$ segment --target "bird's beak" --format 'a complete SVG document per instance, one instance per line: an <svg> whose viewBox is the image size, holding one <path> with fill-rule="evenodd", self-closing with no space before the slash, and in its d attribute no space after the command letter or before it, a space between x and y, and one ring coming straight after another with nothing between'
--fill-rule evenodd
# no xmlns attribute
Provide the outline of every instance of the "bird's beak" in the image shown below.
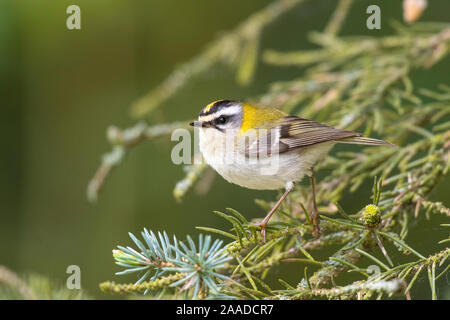
<svg viewBox="0 0 450 320"><path fill-rule="evenodd" d="M190 122L189 125L195 127L200 127L207 128L211 127L211 124L209 122L193 121L195 122Z"/></svg>

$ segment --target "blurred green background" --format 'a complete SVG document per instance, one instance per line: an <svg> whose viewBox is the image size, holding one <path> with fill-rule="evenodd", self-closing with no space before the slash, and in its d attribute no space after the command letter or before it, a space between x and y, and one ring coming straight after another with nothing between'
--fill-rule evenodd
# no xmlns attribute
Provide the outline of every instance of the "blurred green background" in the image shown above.
<svg viewBox="0 0 450 320"><path fill-rule="evenodd" d="M107 182L97 205L88 204L85 194L87 184L99 164L101 155L111 149L104 134L111 123L123 128L135 125L128 108L132 102L160 83L177 65L193 57L222 32L233 28L253 12L266 6L271 0L186 1L124 0L1 0L0 5L0 142L0 263L19 273L35 272L65 283L67 266L74 264L81 266L83 288L98 299L111 297L100 292L97 284L106 280L133 282L137 278L113 276L120 268L113 263L111 251L117 244L130 245L128 232L138 233L145 227L155 230L164 230L182 239L187 234L196 235L195 226L225 227L225 223L210 212L228 207L235 208L250 218L261 217L266 213L254 203L253 198L275 200L276 192L256 192L233 186L217 176L210 192L204 197L191 192L182 203L176 203L171 193L175 183L184 176L182 168L171 163L170 154L173 144L168 137L145 143L134 149ZM194 80L147 119L151 123L193 119L205 103L219 98L242 99L264 93L271 82L290 78L301 74L301 70L260 64L253 83L244 88L236 85L233 73L224 67L216 67L207 74ZM305 37L310 30L323 30L336 4L334 0L316 0L297 7L264 31L261 47L282 50L305 49L313 47ZM401 1L373 1L357 0L342 33L348 35L381 35L391 33L390 19L402 20ZM435 232L445 219L441 216L430 222L421 217L407 240L426 254L446 234ZM433 88L438 83L449 83L450 64L448 59L426 72L418 72L413 78L417 86ZM449 22L450 2L446 0L431 1L421 20ZM378 3L382 9L382 30L368 31L365 26L367 5ZM342 205L350 211L360 209L370 194L370 180L358 194L347 196ZM66 25L66 9L71 3L81 6L81 30L67 30ZM303 265L279 268L277 276L294 283L302 278ZM431 196L449 205L448 192L450 185L448 177ZM427 298L431 295L424 276L415 296ZM438 287L438 296L443 299L442 292L449 298L447 279L443 278Z"/></svg>

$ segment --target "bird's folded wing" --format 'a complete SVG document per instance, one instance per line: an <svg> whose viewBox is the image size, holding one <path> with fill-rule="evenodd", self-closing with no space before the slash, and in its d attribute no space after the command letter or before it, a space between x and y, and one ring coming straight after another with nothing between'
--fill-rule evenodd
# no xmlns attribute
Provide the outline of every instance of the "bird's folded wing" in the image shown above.
<svg viewBox="0 0 450 320"><path fill-rule="evenodd" d="M293 116L286 116L279 120L276 126L269 130L263 129L266 134L257 133L257 139L250 139L245 148L245 155L248 156L260 157L277 153L283 153L293 151L331 141L341 143L372 145L384 145L395 146L383 140L365 137L362 137L360 133L338 129L322 123Z"/></svg>
<svg viewBox="0 0 450 320"><path fill-rule="evenodd" d="M348 138L358 137L362 134L355 132L342 130L314 121L292 116L287 116L281 120L280 127L280 145L285 145L284 147L280 146L280 152L287 152L318 144L331 141L335 141Z"/></svg>
<svg viewBox="0 0 450 320"><path fill-rule="evenodd" d="M247 139L245 146L245 155L248 157L259 157L276 153L283 153L296 150L321 143L345 138L360 137L359 133L337 129L321 123L293 116L287 116L279 120L276 126L269 130L264 128L254 131L257 133Z"/></svg>

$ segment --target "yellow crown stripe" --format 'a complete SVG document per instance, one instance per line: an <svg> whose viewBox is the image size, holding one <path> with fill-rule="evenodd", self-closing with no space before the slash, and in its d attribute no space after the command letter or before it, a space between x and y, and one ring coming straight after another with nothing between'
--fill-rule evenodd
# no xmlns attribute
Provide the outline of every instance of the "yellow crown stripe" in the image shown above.
<svg viewBox="0 0 450 320"><path fill-rule="evenodd" d="M221 100L218 100L214 101L209 104L205 107L205 112L209 112L211 108L212 108L214 104L220 101L223 101Z"/></svg>

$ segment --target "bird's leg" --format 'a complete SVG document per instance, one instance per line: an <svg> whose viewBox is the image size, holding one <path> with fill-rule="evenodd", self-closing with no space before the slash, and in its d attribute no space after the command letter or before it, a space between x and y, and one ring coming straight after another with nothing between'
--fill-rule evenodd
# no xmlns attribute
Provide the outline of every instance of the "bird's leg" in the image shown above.
<svg viewBox="0 0 450 320"><path fill-rule="evenodd" d="M311 216L311 221L314 227L314 231L313 232L314 236L318 236L320 232L320 230L317 219L319 214L318 211L316 202L315 183L314 174L314 170L315 169L311 168L310 182L311 182L313 201L313 210Z"/></svg>
<svg viewBox="0 0 450 320"><path fill-rule="evenodd" d="M288 183L286 187L286 191L284 193L277 202L267 215L266 215L264 219L258 223L254 224L262 227L261 232L263 239L264 244L266 241L266 228L267 224L271 217L275 212L287 196L293 189L294 184L292 183Z"/></svg>

